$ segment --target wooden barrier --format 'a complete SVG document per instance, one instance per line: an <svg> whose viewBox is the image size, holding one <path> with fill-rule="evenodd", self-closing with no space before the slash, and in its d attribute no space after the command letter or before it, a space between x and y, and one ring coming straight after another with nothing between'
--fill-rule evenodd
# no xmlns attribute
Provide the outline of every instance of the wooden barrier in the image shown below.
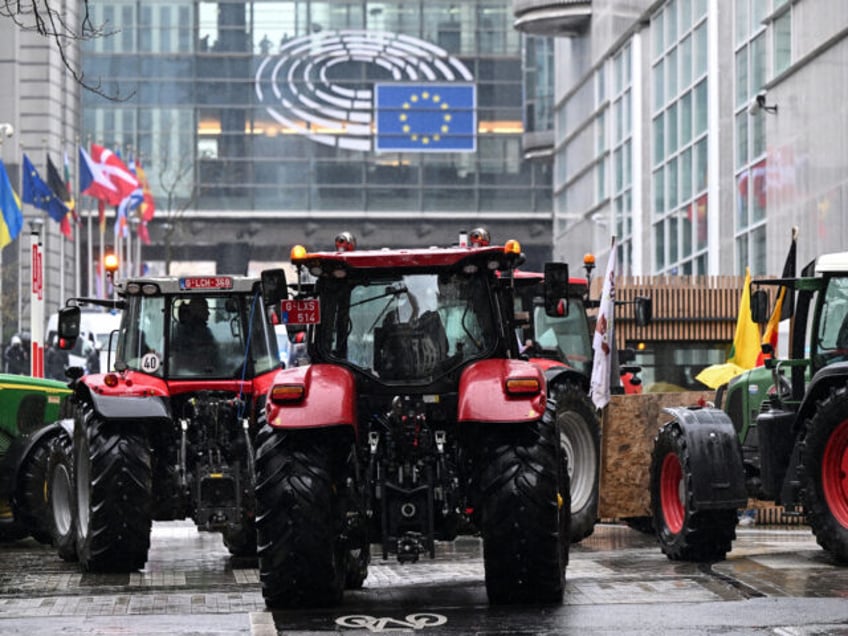
<svg viewBox="0 0 848 636"><path fill-rule="evenodd" d="M635 517L650 517L650 462L655 438L660 428L672 418L661 409L668 407L687 407L714 400L714 391L692 392L651 393L636 395L612 395L610 403L602 410L601 435L601 465L599 495L599 518L603 520L618 520ZM750 499L748 507L756 511L756 524L761 525L804 525L807 519L801 514L789 514L773 502Z"/></svg>
<svg viewBox="0 0 848 636"><path fill-rule="evenodd" d="M601 463L599 495L599 518L604 519L650 516L649 469L654 440L661 426L672 418L661 410L666 407L696 406L700 401L712 401L715 395L713 391L694 392L650 393L634 395L613 395L609 404L603 409L601 427Z"/></svg>

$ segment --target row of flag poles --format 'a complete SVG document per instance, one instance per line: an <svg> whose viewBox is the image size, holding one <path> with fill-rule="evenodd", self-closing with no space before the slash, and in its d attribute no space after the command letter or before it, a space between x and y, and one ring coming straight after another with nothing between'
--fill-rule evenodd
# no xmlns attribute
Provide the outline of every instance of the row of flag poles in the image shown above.
<svg viewBox="0 0 848 636"><path fill-rule="evenodd" d="M105 227L105 210L107 205L116 207L114 246L117 254L124 238L130 251L129 218L137 219L136 230L137 240L145 245L150 243L147 225L156 212L148 181L140 162L130 157L128 166L117 154L97 144L91 144L91 152L79 147L79 180L77 192L97 200L99 215L100 255L96 276L93 271L92 214L88 220L88 294L103 297L110 293L104 285ZM73 241L72 225L82 225L76 205L68 155L64 153L64 175L59 170L48 153L46 160L46 180L42 178L28 156L23 154L21 197L13 186L5 165L0 158L0 250L19 238L24 226L23 205L28 204L43 211L59 225L62 236ZM41 233L34 230L31 249L32 267L30 320L32 376L43 377L44 275ZM65 295L64 283L65 243L63 238L60 253L60 297ZM79 241L77 241L75 262L79 271ZM21 320L21 308L19 299L19 324ZM126 261L133 261L130 253Z"/></svg>
<svg viewBox="0 0 848 636"><path fill-rule="evenodd" d="M146 175L139 160L130 157L127 165L119 155L98 144L91 144L90 151L79 147L79 194L91 197L97 201L102 253L106 223L105 216L106 205L116 209L115 228L115 240L128 237L131 214L137 217L137 239L144 244L150 244L148 225L155 213L155 205ZM64 174L61 173L48 154L46 160L47 180L43 179L28 156L24 153L21 197L15 192L4 164L0 161L0 249L19 238L23 226L23 204L30 204L43 211L54 221L60 224L61 235L73 241L72 223L79 226L81 221L74 198L69 157L64 153Z"/></svg>

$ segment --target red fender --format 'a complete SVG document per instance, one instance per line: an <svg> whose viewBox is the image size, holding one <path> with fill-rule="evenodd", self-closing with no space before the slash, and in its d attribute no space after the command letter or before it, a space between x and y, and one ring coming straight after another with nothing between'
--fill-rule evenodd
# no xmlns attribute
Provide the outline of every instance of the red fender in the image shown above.
<svg viewBox="0 0 848 636"><path fill-rule="evenodd" d="M536 366L527 361L506 359L489 359L474 363L465 368L460 379L458 403L458 422L524 422L538 420L544 413L546 401L545 380L541 370ZM506 387L508 380L537 380L539 390L531 393L508 393Z"/></svg>
<svg viewBox="0 0 848 636"><path fill-rule="evenodd" d="M276 374L266 401L266 420L272 427L288 429L301 429L316 428L339 425L350 425L356 429L355 404L355 384L353 374L343 367L327 364L314 364L281 370ZM287 403L273 401L274 387L281 385L303 387L303 394L300 399Z"/></svg>

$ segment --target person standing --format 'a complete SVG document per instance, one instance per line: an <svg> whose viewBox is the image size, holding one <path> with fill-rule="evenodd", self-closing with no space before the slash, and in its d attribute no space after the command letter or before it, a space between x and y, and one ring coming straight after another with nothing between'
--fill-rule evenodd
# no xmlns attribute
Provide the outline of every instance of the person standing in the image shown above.
<svg viewBox="0 0 848 636"><path fill-rule="evenodd" d="M9 343L4 352L4 368L6 373L23 375L28 373L29 367L26 352L23 347L22 341L18 335L13 335Z"/></svg>

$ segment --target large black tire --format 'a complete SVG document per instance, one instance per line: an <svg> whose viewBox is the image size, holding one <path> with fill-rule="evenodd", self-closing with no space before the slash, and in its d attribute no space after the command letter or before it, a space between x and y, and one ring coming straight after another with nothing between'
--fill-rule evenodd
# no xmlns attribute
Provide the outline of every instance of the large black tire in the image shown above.
<svg viewBox="0 0 848 636"><path fill-rule="evenodd" d="M737 509L725 509L696 511L693 506L693 495L691 461L685 437L676 421L663 426L655 440L650 469L650 491L653 522L657 538L663 552L669 559L698 562L714 562L723 560L730 549L735 533L737 518Z"/></svg>
<svg viewBox="0 0 848 636"><path fill-rule="evenodd" d="M117 425L102 421L87 406L81 417L77 418L74 441L78 512L77 517L77 552L81 566L85 571L100 572L126 572L142 568L147 561L152 525L151 501L152 497L151 451L144 435L127 424Z"/></svg>
<svg viewBox="0 0 848 636"><path fill-rule="evenodd" d="M828 398L818 404L814 417L808 421L805 439L801 447L802 499L807 520L820 546L832 554L835 559L844 563L848 562L848 483L845 472L848 458L848 390L844 387L831 393Z"/></svg>
<svg viewBox="0 0 848 636"><path fill-rule="evenodd" d="M549 412L543 423L525 424L487 425L481 432L479 439L480 451L477 457L478 491L475 495L478 524L483 538L485 579L489 602L493 604L534 603L560 603L563 598L568 551L569 494L566 465L557 443L553 415Z"/></svg>
<svg viewBox="0 0 848 636"><path fill-rule="evenodd" d="M23 528L39 542L45 544L51 544L50 517L46 494L47 464L53 435L45 435L29 451L20 468L15 499L15 514Z"/></svg>
<svg viewBox="0 0 848 636"><path fill-rule="evenodd" d="M256 470L257 480L256 492L258 555L261 586L266 605L270 608L296 608L333 606L341 603L346 574L346 548L341 541L343 521L338 511L330 448L321 432L286 432L264 425L257 436Z"/></svg>
<svg viewBox="0 0 848 636"><path fill-rule="evenodd" d="M50 513L50 525L53 544L56 548L59 556L66 561L77 561L76 546L76 487L74 479L72 439L64 432L52 440L47 467L47 496Z"/></svg>
<svg viewBox="0 0 848 636"><path fill-rule="evenodd" d="M570 543L576 543L592 534L598 517L600 458L600 426L596 411L587 393L575 384L567 383L556 391L552 397L556 402L556 421L562 451L565 455L569 470L571 507L570 534Z"/></svg>

